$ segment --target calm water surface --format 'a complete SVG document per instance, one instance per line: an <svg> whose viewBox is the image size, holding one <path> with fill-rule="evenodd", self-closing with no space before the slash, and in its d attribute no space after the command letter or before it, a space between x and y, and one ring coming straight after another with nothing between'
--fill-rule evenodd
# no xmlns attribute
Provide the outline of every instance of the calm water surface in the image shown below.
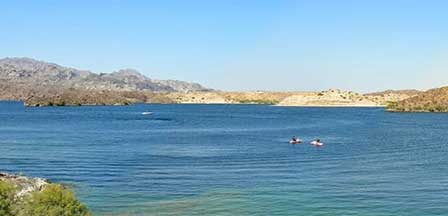
<svg viewBox="0 0 448 216"><path fill-rule="evenodd" d="M413 216L448 215L448 114L408 114L388 113L376 108L304 108L234 105L139 105L119 107L63 107L25 108L18 102L0 102L0 170L8 172L22 172L26 175L45 177L53 181L73 184L78 195L96 215L335 215L354 215L367 216L400 215ZM316 149L308 144L292 146L287 141L293 135L297 135L306 140L321 138L326 146ZM145 111L155 112L152 116L141 115Z"/></svg>

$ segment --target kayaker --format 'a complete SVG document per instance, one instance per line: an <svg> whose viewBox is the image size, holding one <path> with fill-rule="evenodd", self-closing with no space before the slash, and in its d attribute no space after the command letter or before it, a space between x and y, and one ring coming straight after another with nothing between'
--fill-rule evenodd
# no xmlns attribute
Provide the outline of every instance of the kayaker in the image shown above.
<svg viewBox="0 0 448 216"><path fill-rule="evenodd" d="M317 139L311 142L311 144L315 146L322 146L323 145L320 141L320 139Z"/></svg>
<svg viewBox="0 0 448 216"><path fill-rule="evenodd" d="M297 140L296 136L294 136L290 139L294 142L297 142Z"/></svg>

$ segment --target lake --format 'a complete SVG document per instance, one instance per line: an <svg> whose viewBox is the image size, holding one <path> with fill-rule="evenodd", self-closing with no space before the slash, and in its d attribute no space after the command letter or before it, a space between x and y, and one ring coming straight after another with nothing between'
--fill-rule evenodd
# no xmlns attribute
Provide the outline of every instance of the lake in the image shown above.
<svg viewBox="0 0 448 216"><path fill-rule="evenodd" d="M258 105L157 105L57 107L26 108L19 102L0 102L0 171L47 178L54 182L72 184L78 196L96 215L304 215L417 216L446 215L448 211L448 114L388 113L381 108L314 108L282 107ZM306 142L300 145L292 145L287 142L294 134ZM319 148L311 146L308 142L319 137L325 145ZM148 110L154 115L141 115Z"/></svg>

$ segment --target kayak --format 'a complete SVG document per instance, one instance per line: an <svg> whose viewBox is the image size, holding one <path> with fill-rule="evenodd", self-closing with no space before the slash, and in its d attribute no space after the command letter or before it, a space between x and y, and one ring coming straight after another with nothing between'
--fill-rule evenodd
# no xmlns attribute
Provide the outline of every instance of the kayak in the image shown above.
<svg viewBox="0 0 448 216"><path fill-rule="evenodd" d="M142 115L152 115L154 113L150 112L143 112Z"/></svg>
<svg viewBox="0 0 448 216"><path fill-rule="evenodd" d="M313 142L312 140L311 145L313 145L317 147L323 146L324 144L320 142L314 141Z"/></svg>
<svg viewBox="0 0 448 216"><path fill-rule="evenodd" d="M299 139L295 141L293 140L289 141L290 144L299 144L303 142Z"/></svg>

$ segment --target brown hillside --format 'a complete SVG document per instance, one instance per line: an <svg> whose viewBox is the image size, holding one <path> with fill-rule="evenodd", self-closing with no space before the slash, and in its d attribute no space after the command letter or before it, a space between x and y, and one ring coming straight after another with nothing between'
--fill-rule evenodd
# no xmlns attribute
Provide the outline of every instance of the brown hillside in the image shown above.
<svg viewBox="0 0 448 216"><path fill-rule="evenodd" d="M443 88L432 89L428 91L421 93L416 96L409 98L405 100L390 104L388 107L388 111L407 112L448 112L448 87L441 87Z"/></svg>

